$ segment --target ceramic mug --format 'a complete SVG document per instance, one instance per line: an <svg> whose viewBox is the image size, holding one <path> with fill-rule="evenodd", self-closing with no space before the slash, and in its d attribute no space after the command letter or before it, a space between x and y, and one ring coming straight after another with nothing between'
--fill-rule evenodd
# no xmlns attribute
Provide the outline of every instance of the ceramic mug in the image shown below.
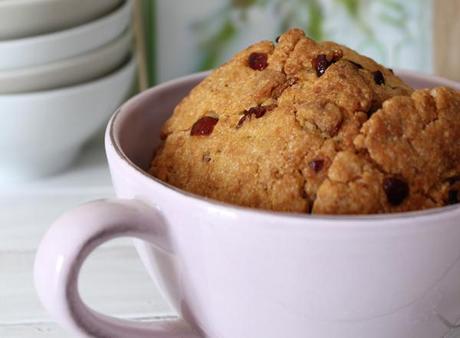
<svg viewBox="0 0 460 338"><path fill-rule="evenodd" d="M256 210L229 205L187 193L149 176L146 172L154 150L160 142L160 128L175 106L206 74L197 74L170 82L141 93L122 106L111 119L106 134L106 150L117 199L96 201L82 206L64 215L53 224L40 245L35 262L35 282L41 301L58 322L73 333L82 336L120 338L183 338L187 337L238 338L441 338L454 330L460 318L460 206L453 206L432 210L399 214L349 217L293 214ZM89 253L104 242L119 236L137 237L136 246L148 271L158 281L163 293L181 317L177 321L145 324L124 321L99 314L87 307L80 298L77 286L79 271ZM399 73L406 81L416 87L446 85L460 89L460 85L446 80L404 72Z"/></svg>

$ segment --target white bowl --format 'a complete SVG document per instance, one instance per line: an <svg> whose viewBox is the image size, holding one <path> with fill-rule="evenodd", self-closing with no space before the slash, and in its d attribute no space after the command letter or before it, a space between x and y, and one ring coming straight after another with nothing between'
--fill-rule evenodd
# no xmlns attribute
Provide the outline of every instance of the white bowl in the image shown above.
<svg viewBox="0 0 460 338"><path fill-rule="evenodd" d="M129 28L123 34L107 44L101 47L82 55L44 65L34 66L34 67L0 71L0 94L8 94L29 92L34 91L47 90L87 82L110 73L121 65L127 59L132 47L132 32Z"/></svg>
<svg viewBox="0 0 460 338"><path fill-rule="evenodd" d="M129 62L116 71L107 76L91 82L58 90L19 95L6 95L0 96L0 112L2 116L0 121L0 181L5 183L34 178L54 173L68 166L77 155L84 142L103 126L114 111L128 95L132 89L135 76L135 63L133 57Z"/></svg>
<svg viewBox="0 0 460 338"><path fill-rule="evenodd" d="M19 68L49 63L82 54L106 44L121 34L126 29L130 22L132 4L131 0L127 0L123 5L104 17L83 25L63 31L34 37L15 40L4 41L0 41L0 70ZM74 4L74 6L79 6L79 4Z"/></svg>
<svg viewBox="0 0 460 338"><path fill-rule="evenodd" d="M123 0L79 0L77 6L75 0L0 0L0 40L14 39L47 33L72 27L88 22L106 14L116 8Z"/></svg>

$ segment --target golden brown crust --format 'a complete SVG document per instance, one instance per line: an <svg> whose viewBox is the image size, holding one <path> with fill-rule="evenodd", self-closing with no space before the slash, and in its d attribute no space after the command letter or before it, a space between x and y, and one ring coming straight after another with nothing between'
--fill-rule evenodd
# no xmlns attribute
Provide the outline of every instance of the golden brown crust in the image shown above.
<svg viewBox="0 0 460 338"><path fill-rule="evenodd" d="M460 95L454 91L446 88L438 88L430 90L416 90L411 97L396 97L385 102L382 109L376 112L363 126L360 133L354 140L356 152L339 152L332 164L325 182L319 188L313 211L317 213L375 213L417 210L443 206L449 203L449 191L458 190L455 185L459 184L457 178L460 172ZM390 204L384 188L384 178L395 177L406 182L409 187L409 193L399 205Z"/></svg>
<svg viewBox="0 0 460 338"><path fill-rule="evenodd" d="M386 136L372 130L382 128L378 123L394 110L391 101L386 102L384 109L376 112L386 100L394 97L395 102L413 102L417 105L431 105L418 99L408 97L413 91L389 70L345 47L331 42L317 43L306 37L301 30L293 29L282 35L276 45L266 41L254 45L239 53L230 61L216 70L193 90L176 108L172 116L162 128L167 140L154 158L150 171L154 176L185 190L219 200L245 206L282 211L332 213L371 213L397 210L385 207L385 195L380 188L385 176L379 159L394 155L379 150ZM210 134L201 136L190 135L191 127L205 115L218 119ZM267 65L261 65L261 70L252 69L248 61L253 52L267 54ZM317 56L322 54L331 65L318 77ZM431 183L429 196L446 196L438 192L445 188ZM451 99L439 94L437 100L440 106L450 104ZM392 163L388 173L396 171L398 163ZM418 203L424 208L423 198L413 197ZM432 117L427 109L425 120L431 122ZM453 150L448 155L459 156L460 150ZM372 200L364 207L364 202Z"/></svg>

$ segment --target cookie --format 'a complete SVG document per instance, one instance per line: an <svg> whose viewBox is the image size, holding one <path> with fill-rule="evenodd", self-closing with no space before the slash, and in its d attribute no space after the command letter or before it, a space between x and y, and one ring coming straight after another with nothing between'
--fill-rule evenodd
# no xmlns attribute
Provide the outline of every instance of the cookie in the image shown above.
<svg viewBox="0 0 460 338"><path fill-rule="evenodd" d="M163 181L190 192L237 205L278 211L326 213L371 213L401 210L415 202L407 202L391 207L384 203L381 187L387 177L406 176L394 168L385 172L379 161L387 161L391 154L379 157L373 127L375 122L396 109L387 108L400 100L416 103L419 92L413 93L412 89L388 69L344 46L331 42L316 42L310 39L299 29L292 29L281 36L276 44L266 41L258 43L237 54L231 60L214 71L182 100L162 129L163 144L158 150L151 164L150 173ZM359 190L368 197L380 200L379 205L363 208L358 198ZM444 187L440 175L432 178L440 187L431 186L430 194L445 198ZM361 185L379 179L378 188L363 191ZM355 171L361 174L364 182L354 182ZM348 170L350 175L340 181L333 173L344 175ZM412 180L405 182L413 195ZM440 153L440 161L447 155ZM423 208L425 202L416 202ZM385 134L380 134L380 139L385 139ZM395 191L401 188L387 188Z"/></svg>
<svg viewBox="0 0 460 338"><path fill-rule="evenodd" d="M337 154L327 174L327 178L319 188L313 209L314 213L329 213L346 214L396 212L419 210L457 203L460 189L460 94L448 88L429 89L414 91L411 97L396 97L384 102L383 108L376 112L363 126L359 134L354 139L355 151L344 151Z"/></svg>

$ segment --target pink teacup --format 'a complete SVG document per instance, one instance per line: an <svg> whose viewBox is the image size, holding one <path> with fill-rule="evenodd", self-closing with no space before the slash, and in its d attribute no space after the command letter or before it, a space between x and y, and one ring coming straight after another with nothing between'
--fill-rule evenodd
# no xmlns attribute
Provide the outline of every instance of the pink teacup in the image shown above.
<svg viewBox="0 0 460 338"><path fill-rule="evenodd" d="M246 338L441 338L453 331L460 320L460 206L454 206L427 211L387 215L346 217L320 216L269 212L238 207L203 198L180 190L149 176L145 171L160 140L160 128L180 99L206 75L197 74L166 83L139 94L121 107L112 118L106 131L106 150L114 185L118 199L96 201L82 206L64 215L53 224L40 245L35 262L35 282L41 301L57 321L73 333L81 336L119 338L170 338L175 337ZM79 271L89 253L104 242L119 236L135 237L140 256L151 276L158 281L163 293L182 318L174 322L141 324L108 317L89 309L81 300L77 286ZM434 77L400 71L401 76L415 87L449 86L460 90L460 84Z"/></svg>

